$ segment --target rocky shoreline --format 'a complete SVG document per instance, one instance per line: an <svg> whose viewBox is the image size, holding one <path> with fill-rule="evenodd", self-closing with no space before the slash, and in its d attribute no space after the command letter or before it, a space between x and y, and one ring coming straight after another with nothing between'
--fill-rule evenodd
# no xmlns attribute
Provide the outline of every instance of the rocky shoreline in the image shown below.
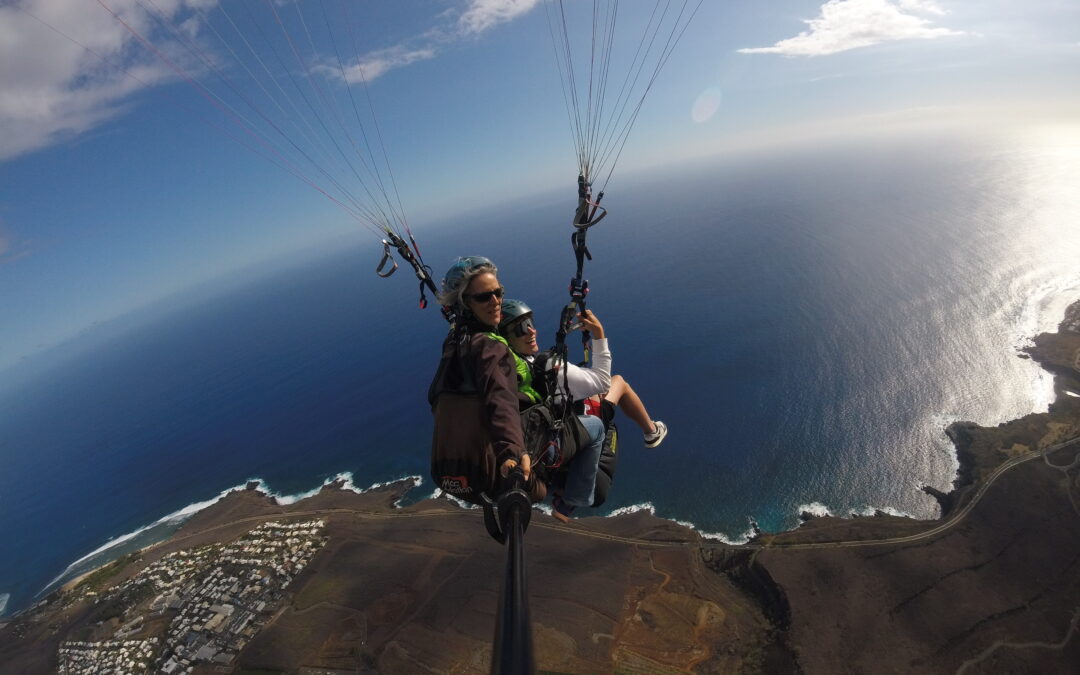
<svg viewBox="0 0 1080 675"><path fill-rule="evenodd" d="M1055 399L1046 413L1034 413L990 428L964 421L951 424L946 431L956 447L959 468L950 492L924 488L941 505L941 519L923 522L891 517L848 520L830 517L809 519L797 531L764 537L752 563L767 572L776 586L765 596L779 598L773 612L790 612L790 624L782 637L795 655L801 673L876 672L886 658L898 672L1072 672L1080 659L1080 635L1075 634L1080 610L1080 497L1076 469L1060 472L1043 461L1041 451L1080 436L1080 305L1080 301L1069 306L1058 332L1038 335L1025 354L1054 375ZM1059 450L1067 461L1080 451L1079 443Z"/></svg>
<svg viewBox="0 0 1080 675"><path fill-rule="evenodd" d="M1058 332L1037 336L1026 354L1054 375L1057 397L1049 410L988 428L960 421L947 428L961 464L950 493L924 488L941 504L941 520L921 521L879 513L867 518L812 517L791 533L759 533L749 545L733 546L706 540L693 530L642 511L613 518L584 518L565 526L535 517L526 542L534 636L539 668L559 672L655 672L874 673L885 663L898 672L1068 672L1080 659L1080 511L1076 469L1061 471L1041 461L1041 450L1080 435L1080 336L1080 304L1070 306ZM504 553L483 531L479 513L441 500L426 500L402 509L394 505L412 484L403 481L361 494L331 484L313 497L285 506L249 486L194 516L168 540L71 584L0 629L0 672L56 672L58 646L72 635L104 636L107 631L94 620L96 597L171 553L235 539L264 521L317 517L326 520L327 546L287 588L289 600L230 666L272 672L297 672L312 668L342 672L486 671ZM1061 450L1064 465L1080 448Z"/></svg>

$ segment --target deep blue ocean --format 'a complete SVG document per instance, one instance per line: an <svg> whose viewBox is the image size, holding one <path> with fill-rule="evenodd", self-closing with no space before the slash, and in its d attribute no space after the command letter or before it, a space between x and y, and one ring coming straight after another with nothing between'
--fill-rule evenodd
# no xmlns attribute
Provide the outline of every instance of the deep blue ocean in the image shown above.
<svg viewBox="0 0 1080 675"><path fill-rule="evenodd" d="M620 417L621 458L613 492L601 514L641 505L733 542L744 538L753 521L770 531L794 528L803 509L845 515L879 508L921 518L934 518L938 507L919 487L949 488L957 465L943 428L959 418L991 425L1048 406L1052 380L1018 352L1032 335L1055 327L1066 305L1080 296L1080 136L1074 126L1021 134L963 139L944 134L812 144L780 151L734 154L641 174L616 175L605 200L612 214L590 233L590 304L606 326L617 372L624 375L671 433L661 448L646 450L634 425ZM431 427L426 392L446 327L436 309L418 310L416 282L407 269L384 281L372 273L382 247L358 235L355 244L305 261L269 266L216 282L101 326L0 374L0 615L28 607L46 586L167 535L182 519L229 489L258 478L272 494L295 497L345 473L357 488L404 476L423 476L415 500L434 492L427 474ZM480 214L444 223L413 224L425 257L439 276L457 255L482 254L495 260L508 293L533 305L544 342L550 343L574 265L569 239L575 176L561 193L484 206Z"/></svg>

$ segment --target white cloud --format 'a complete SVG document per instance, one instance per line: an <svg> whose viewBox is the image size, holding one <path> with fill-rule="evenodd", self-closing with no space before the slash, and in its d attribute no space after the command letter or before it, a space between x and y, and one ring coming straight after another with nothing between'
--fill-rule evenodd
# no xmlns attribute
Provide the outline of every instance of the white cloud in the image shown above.
<svg viewBox="0 0 1080 675"><path fill-rule="evenodd" d="M19 241L15 237L5 225L2 219L0 219L0 265L6 264L27 256L30 254L29 241Z"/></svg>
<svg viewBox="0 0 1080 675"><path fill-rule="evenodd" d="M88 130L111 118L123 109L123 101L133 92L171 77L166 69L151 62L155 58L135 45L135 39L124 26L97 3L84 0L20 0L0 8L0 161L37 149ZM153 20L138 0L107 0L106 5L135 30L144 34L153 31ZM155 7L169 18L185 6L205 5L208 0L157 0Z"/></svg>
<svg viewBox="0 0 1080 675"><path fill-rule="evenodd" d="M821 56L891 41L914 39L931 39L964 34L945 28L932 27L930 20L907 12L920 12L926 14L943 15L944 11L932 0L900 0L899 4L884 0L830 0L821 6L821 16L804 21L810 28L794 37L779 41L774 46L739 49L739 53L769 53L790 56Z"/></svg>
<svg viewBox="0 0 1080 675"><path fill-rule="evenodd" d="M468 0L464 10L459 14L453 9L448 9L436 17L439 25L392 47L371 52L361 57L360 63L346 69L345 78L350 83L361 81L361 73L369 82L394 69L406 66L419 61L435 58L441 48L463 38L474 37L499 25L513 20L529 12L544 0Z"/></svg>
<svg viewBox="0 0 1080 675"><path fill-rule="evenodd" d="M470 0L468 6L458 20L458 25L465 34L479 34L497 25L514 19L532 10L542 0Z"/></svg>
<svg viewBox="0 0 1080 675"><path fill-rule="evenodd" d="M151 41L154 47L184 71L199 73L200 68L161 23L169 24L188 39L199 39L201 21L192 10L207 10L217 5L220 0L101 0L114 16L95 0L0 0L0 162L87 132L123 113L132 93L178 78L172 68L152 53L120 22ZM436 26L394 46L365 54L345 70L346 82L372 81L392 70L435 57L448 44L477 35L531 11L541 0L465 0L461 11L448 10L435 18ZM327 77L341 77L339 68L318 68Z"/></svg>
<svg viewBox="0 0 1080 675"><path fill-rule="evenodd" d="M401 67L420 61L434 58L437 52L431 47L416 49L407 49L403 45L372 52L363 56L360 62L345 68L345 80L351 84L365 81L370 82L393 69Z"/></svg>
<svg viewBox="0 0 1080 675"><path fill-rule="evenodd" d="M917 11L942 16L947 13L933 0L900 0L900 7L907 10Z"/></svg>

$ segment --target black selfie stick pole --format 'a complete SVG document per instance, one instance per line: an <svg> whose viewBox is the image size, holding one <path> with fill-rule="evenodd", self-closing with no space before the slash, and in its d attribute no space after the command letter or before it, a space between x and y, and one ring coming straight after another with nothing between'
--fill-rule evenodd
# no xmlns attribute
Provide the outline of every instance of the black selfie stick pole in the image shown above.
<svg viewBox="0 0 1080 675"><path fill-rule="evenodd" d="M498 542L508 541L506 571L501 591L492 653L491 672L495 675L532 675L536 673L526 579L523 540L531 515L531 504L528 496L522 488L524 477L520 468L515 468L512 476L514 487L499 498L497 503L498 519L496 522L490 500L485 505L485 519L489 532Z"/></svg>

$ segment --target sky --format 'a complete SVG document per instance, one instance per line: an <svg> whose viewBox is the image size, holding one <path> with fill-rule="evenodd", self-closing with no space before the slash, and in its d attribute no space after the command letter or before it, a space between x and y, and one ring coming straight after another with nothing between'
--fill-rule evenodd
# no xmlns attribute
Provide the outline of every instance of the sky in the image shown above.
<svg viewBox="0 0 1080 675"><path fill-rule="evenodd" d="M556 59L561 12L565 12L578 87L586 87L591 3L583 0L424 0L401 2L315 0L0 0L0 371L79 335L88 328L228 274L270 260L299 258L329 246L369 242L373 267L381 248L375 236L380 218L406 219L418 239L475 211L506 207L536 194L564 188L571 209L578 170L564 72ZM643 100L651 62L628 101L643 101L613 173L613 191L623 175L724 153L745 152L852 132L887 134L917 124L1016 125L1039 119L1076 119L1080 108L1080 4L1069 0L772 0L702 1ZM652 17L690 17L698 0L623 1L615 25L609 83L624 80ZM345 135L319 131L337 120L355 119L367 135ZM338 161L352 147L362 159Z"/></svg>

